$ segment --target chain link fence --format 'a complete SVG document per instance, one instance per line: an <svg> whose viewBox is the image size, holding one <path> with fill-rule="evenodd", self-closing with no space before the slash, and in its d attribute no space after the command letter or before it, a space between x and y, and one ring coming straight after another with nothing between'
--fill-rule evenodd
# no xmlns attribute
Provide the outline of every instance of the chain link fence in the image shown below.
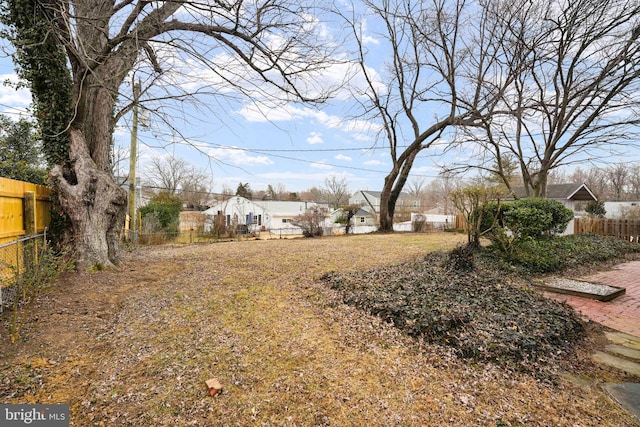
<svg viewBox="0 0 640 427"><path fill-rule="evenodd" d="M163 232L143 233L127 230L123 231L122 244L135 246L142 245L183 244L216 243L216 242L235 241L265 239L280 239L298 237L303 237L302 233L298 230L286 229L270 229L268 230L249 231L243 230L236 230L232 232L216 233L211 231L207 232L200 230L172 232Z"/></svg>
<svg viewBox="0 0 640 427"><path fill-rule="evenodd" d="M25 275L31 275L39 264L39 257L46 248L47 245L45 232L40 234L23 237L11 242L0 244L0 313L7 307L16 306L25 290L20 288L21 280Z"/></svg>

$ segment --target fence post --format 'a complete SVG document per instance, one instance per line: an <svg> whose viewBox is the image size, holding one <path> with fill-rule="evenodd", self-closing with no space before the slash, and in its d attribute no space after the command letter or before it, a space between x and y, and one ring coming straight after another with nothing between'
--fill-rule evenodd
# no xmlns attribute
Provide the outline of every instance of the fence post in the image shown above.
<svg viewBox="0 0 640 427"><path fill-rule="evenodd" d="M24 203L24 217L25 235L30 236L36 234L36 205L35 192L27 191L24 194L23 205ZM27 268L32 268L37 259L37 244L35 240L28 243L26 240L23 246L24 274Z"/></svg>
<svg viewBox="0 0 640 427"><path fill-rule="evenodd" d="M35 193L31 191L24 192L23 207L24 205L24 227L26 235L31 235L36 233L36 214Z"/></svg>

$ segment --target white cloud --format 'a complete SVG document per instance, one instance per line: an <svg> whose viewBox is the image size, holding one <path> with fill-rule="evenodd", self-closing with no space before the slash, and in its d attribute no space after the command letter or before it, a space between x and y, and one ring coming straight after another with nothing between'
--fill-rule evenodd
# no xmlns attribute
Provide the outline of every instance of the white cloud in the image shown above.
<svg viewBox="0 0 640 427"><path fill-rule="evenodd" d="M296 108L290 109L284 105L281 106L275 105L268 106L254 102L246 105L236 112L236 113L249 122L253 122L257 123L262 122L266 122L289 121L294 119L295 117Z"/></svg>
<svg viewBox="0 0 640 427"><path fill-rule="evenodd" d="M362 40L363 44L372 44L379 45L379 40L372 36L368 34L367 33L367 27L368 27L366 19L362 19L360 23L360 28Z"/></svg>
<svg viewBox="0 0 640 427"><path fill-rule="evenodd" d="M340 154L339 154L335 156L335 159L345 161L352 161L352 159L351 157Z"/></svg>
<svg viewBox="0 0 640 427"><path fill-rule="evenodd" d="M317 169L328 170L333 169L333 166L327 164L321 161L322 162L312 162L311 165L312 168Z"/></svg>
<svg viewBox="0 0 640 427"><path fill-rule="evenodd" d="M25 114L26 109L32 102L31 94L29 90L25 88L17 89L8 85L4 84L0 86L0 108L2 108L4 113L13 115L14 114ZM1 74L0 79L2 81L8 81L12 83L17 83L19 79L16 74Z"/></svg>
<svg viewBox="0 0 640 427"><path fill-rule="evenodd" d="M384 165L384 163L378 160L369 160L364 162L364 164L368 166L379 166Z"/></svg>
<svg viewBox="0 0 640 427"><path fill-rule="evenodd" d="M236 112L239 115L244 119L250 122L278 122L308 119L314 124L319 124L329 129L337 129L349 134L349 137L357 141L368 142L372 140L371 134L379 131L379 125L373 122L361 119L345 120L342 117L319 110L307 107L301 108L292 104L280 105L268 105L254 102L246 105ZM314 144L324 142L321 138L321 133L317 131L313 131L307 139L307 143Z"/></svg>
<svg viewBox="0 0 640 427"><path fill-rule="evenodd" d="M267 180L276 182L295 181L302 181L323 182L327 176L325 172L310 173L302 172L273 172L271 173L266 173L258 174L259 177Z"/></svg>
<svg viewBox="0 0 640 427"><path fill-rule="evenodd" d="M363 35L363 42L365 45L368 44L372 44L379 45L380 41L375 38L371 36L367 35Z"/></svg>
<svg viewBox="0 0 640 427"><path fill-rule="evenodd" d="M435 166L419 166L421 167L416 167L412 168L411 173L417 175L436 175L441 172L440 168L439 168Z"/></svg>
<svg viewBox="0 0 640 427"><path fill-rule="evenodd" d="M310 144L312 145L317 144L321 144L325 142L322 138L322 134L319 132L310 132L309 137L307 137L306 141Z"/></svg>
<svg viewBox="0 0 640 427"><path fill-rule="evenodd" d="M275 163L267 156L256 156L252 155L246 150L233 146L229 146L227 147L215 148L207 150L207 155L217 161L234 165L244 166L253 165L271 165Z"/></svg>

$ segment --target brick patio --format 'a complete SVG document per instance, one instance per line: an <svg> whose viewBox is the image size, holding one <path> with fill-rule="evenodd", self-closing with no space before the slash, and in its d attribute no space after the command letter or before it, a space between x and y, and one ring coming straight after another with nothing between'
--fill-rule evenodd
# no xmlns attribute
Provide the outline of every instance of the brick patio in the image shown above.
<svg viewBox="0 0 640 427"><path fill-rule="evenodd" d="M551 293L544 293L549 297L561 301L565 301L585 316L594 321L616 330L640 337L640 261L632 261L617 266L610 270L597 273L592 275L576 278L578 280L626 288L626 293L608 302L602 302L588 298Z"/></svg>

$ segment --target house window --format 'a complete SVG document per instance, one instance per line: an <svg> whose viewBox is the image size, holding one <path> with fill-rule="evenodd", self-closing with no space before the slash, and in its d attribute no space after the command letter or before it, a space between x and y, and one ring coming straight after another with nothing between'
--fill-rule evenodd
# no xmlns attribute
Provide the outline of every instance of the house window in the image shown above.
<svg viewBox="0 0 640 427"><path fill-rule="evenodd" d="M365 223L365 217L360 217L360 223Z"/></svg>
<svg viewBox="0 0 640 427"><path fill-rule="evenodd" d="M231 224L231 215L227 214L229 215L226 215L226 226L230 226Z"/></svg>
<svg viewBox="0 0 640 427"><path fill-rule="evenodd" d="M254 224L259 226L262 225L262 216L259 214L255 215L257 214L249 213L251 214L246 215L246 222L244 222L248 225L252 225Z"/></svg>

